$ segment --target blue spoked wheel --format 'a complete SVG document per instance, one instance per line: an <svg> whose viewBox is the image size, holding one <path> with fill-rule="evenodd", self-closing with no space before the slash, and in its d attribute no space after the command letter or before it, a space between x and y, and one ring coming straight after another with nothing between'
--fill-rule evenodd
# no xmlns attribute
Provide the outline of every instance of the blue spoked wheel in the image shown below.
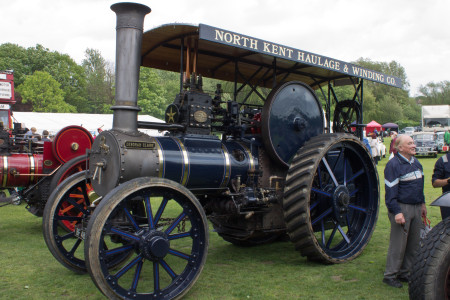
<svg viewBox="0 0 450 300"><path fill-rule="evenodd" d="M311 138L294 156L287 175L283 203L284 214L288 233L297 250L309 259L321 261L327 263L339 263L351 260L358 256L363 250L369 241L373 233L378 215L379 205L379 186L377 170L369 153L365 147L355 136L346 134L325 134Z"/></svg>
<svg viewBox="0 0 450 300"><path fill-rule="evenodd" d="M134 299L171 299L181 297L191 288L199 276L206 260L208 244L208 228L206 216L201 205L194 195L184 187L170 180L144 177L135 179L120 185L107 194L93 213L86 232L85 254L88 270L94 282L104 295L111 299L129 298ZM118 268L110 268L106 262L113 255L130 250L133 254Z"/></svg>

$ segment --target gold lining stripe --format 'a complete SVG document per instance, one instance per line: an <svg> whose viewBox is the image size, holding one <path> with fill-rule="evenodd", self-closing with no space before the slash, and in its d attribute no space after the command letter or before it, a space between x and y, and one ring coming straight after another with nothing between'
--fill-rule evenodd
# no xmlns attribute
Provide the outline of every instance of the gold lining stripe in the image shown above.
<svg viewBox="0 0 450 300"><path fill-rule="evenodd" d="M183 162L184 168L183 166L181 184L186 187L187 181L188 183L190 168L190 164L188 154L186 149L183 143L177 138L172 138L175 140L179 147L182 154Z"/></svg>
<svg viewBox="0 0 450 300"><path fill-rule="evenodd" d="M163 178L165 174L165 167L164 163L165 163L163 154L162 147L158 139L153 137L153 138L156 142L156 146L158 154L159 160L159 175L157 175L161 178Z"/></svg>
<svg viewBox="0 0 450 300"><path fill-rule="evenodd" d="M250 153L250 149L246 146L240 142L238 142L239 146L240 144L241 146L247 153L249 159L250 165L249 171L254 171L255 169L255 164L254 159L251 152Z"/></svg>
<svg viewBox="0 0 450 300"><path fill-rule="evenodd" d="M35 173L35 163L33 155L29 155L30 165L30 172L31 176L30 178L30 182L33 182Z"/></svg>
<svg viewBox="0 0 450 300"><path fill-rule="evenodd" d="M229 181L231 170L230 159L228 151L224 144L222 144L222 149L224 156L225 159L224 174L222 182L220 186L222 188L227 186Z"/></svg>
<svg viewBox="0 0 450 300"><path fill-rule="evenodd" d="M3 174L3 179L2 186L5 187L6 187L8 174L8 163L7 156L3 156L3 168L2 172Z"/></svg>

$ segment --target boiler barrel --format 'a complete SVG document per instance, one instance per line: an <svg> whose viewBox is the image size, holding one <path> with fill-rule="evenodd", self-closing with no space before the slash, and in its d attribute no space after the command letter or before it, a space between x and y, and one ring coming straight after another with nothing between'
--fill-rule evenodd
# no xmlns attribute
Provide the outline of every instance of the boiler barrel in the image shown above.
<svg viewBox="0 0 450 300"><path fill-rule="evenodd" d="M0 182L1 186L5 188L12 187L26 187L32 184L37 182L39 178L37 175L43 173L43 154L13 154L8 156L6 155L0 157Z"/></svg>
<svg viewBox="0 0 450 300"><path fill-rule="evenodd" d="M231 180L240 177L241 182L245 184L249 172L258 169L258 163L257 154L253 153L248 143L240 141L221 142L217 137L210 136L198 137L152 137L145 135L133 135L113 130L102 132L95 141L91 152L89 170L95 191L100 195L104 195L120 183L139 177L158 177L170 179L193 190L198 189L215 189L226 188L231 184Z"/></svg>

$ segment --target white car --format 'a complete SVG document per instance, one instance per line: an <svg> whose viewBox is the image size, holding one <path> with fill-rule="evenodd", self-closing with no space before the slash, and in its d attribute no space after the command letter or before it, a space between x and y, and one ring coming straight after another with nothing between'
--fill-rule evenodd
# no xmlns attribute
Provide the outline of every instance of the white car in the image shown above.
<svg viewBox="0 0 450 300"><path fill-rule="evenodd" d="M407 135L411 136L415 131L414 127L405 127L402 131L403 134L407 134Z"/></svg>

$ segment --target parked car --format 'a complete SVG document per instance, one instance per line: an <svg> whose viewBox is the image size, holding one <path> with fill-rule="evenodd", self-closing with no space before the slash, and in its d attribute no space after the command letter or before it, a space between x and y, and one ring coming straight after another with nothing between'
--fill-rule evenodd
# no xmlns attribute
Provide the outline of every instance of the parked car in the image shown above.
<svg viewBox="0 0 450 300"><path fill-rule="evenodd" d="M414 133L412 136L416 146L416 156L430 156L437 157L437 150L438 150L437 146L433 132L420 132L418 133Z"/></svg>
<svg viewBox="0 0 450 300"><path fill-rule="evenodd" d="M415 132L414 127L406 127L400 131L400 134L407 134L411 136L414 132Z"/></svg>
<svg viewBox="0 0 450 300"><path fill-rule="evenodd" d="M436 140L437 149L438 153L443 152L444 150L444 152L448 151L448 146L445 146L444 137L445 132L441 131L436 133L435 142Z"/></svg>

